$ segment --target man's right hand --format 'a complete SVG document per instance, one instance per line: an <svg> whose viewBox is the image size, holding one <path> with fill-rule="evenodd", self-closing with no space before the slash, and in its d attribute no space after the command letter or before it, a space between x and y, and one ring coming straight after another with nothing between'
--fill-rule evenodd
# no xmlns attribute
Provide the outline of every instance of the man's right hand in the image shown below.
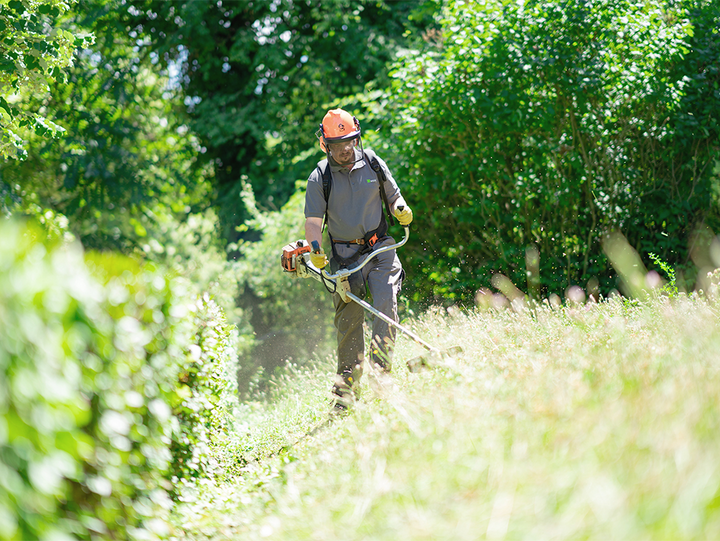
<svg viewBox="0 0 720 541"><path fill-rule="evenodd" d="M317 250L319 251L312 251L310 254L310 259L312 264L318 269L322 269L328 264L328 260L326 255L322 249Z"/></svg>

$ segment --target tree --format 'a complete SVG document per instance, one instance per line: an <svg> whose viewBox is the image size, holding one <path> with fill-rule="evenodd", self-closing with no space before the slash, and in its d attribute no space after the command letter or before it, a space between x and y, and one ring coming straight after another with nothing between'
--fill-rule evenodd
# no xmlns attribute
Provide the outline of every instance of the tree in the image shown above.
<svg viewBox="0 0 720 541"><path fill-rule="evenodd" d="M63 70L72 64L72 55L75 48L83 46L93 38L86 34L73 35L70 31L60 28L58 22L68 10L70 3L60 0L12 0L0 3L0 104L0 158L23 158L26 154L23 142L23 134L29 127L39 136L55 135L64 129L52 121L46 112L39 109L25 109L22 102L30 96L45 95L49 90L51 85L63 79Z"/></svg>
<svg viewBox="0 0 720 541"><path fill-rule="evenodd" d="M158 222L205 209L204 199L209 199L202 169L193 166L201 150L197 140L174 112L173 100L182 99L148 49L142 46L143 38L128 29L129 12L120 2L103 0L83 0L65 14L59 33L68 28L83 29L97 36L94 45L76 51L64 83L27 101L33 109L51 112L56 121L67 129L64 136L51 141L35 136L25 162L0 165L0 178L11 190L21 210L32 213L51 209L68 217L71 230L87 248L120 250L127 253L141 248L148 243L148 232L157 232Z"/></svg>
<svg viewBox="0 0 720 541"><path fill-rule="evenodd" d="M228 240L237 238L236 228L249 216L240 198L242 176L247 174L260 206L276 210L289 198L297 178L306 178L319 154L314 135L325 109L338 99L361 93L367 84L383 85L386 80L386 66L399 48L418 39L421 30L434 23L435 2L346 0L304 1L279 0L271 2L235 1L196 2L147 0L134 2L135 31L149 39L148 46L158 54L161 62L180 67L180 77L192 131L197 134L207 152L202 156L213 167L218 209L224 235Z"/></svg>
<svg viewBox="0 0 720 541"><path fill-rule="evenodd" d="M397 155L398 177L410 179L407 196L417 210L417 228L426 234L424 241L410 256L410 266L419 270L424 280L415 280L414 297L419 300L470 300L478 287L489 286L493 273L506 273L515 284L533 289L533 281L541 280L546 292L563 293L571 284L584 286L595 277L605 292L617 284L600 245L604 234L620 228L639 252L653 251L675 264L688 265L687 239L700 220L719 225L718 207L712 205L712 164L718 159L717 102L710 97L718 78L712 63L720 50L717 6L708 1L636 3L624 0L595 0L581 3L537 1L523 4L451 2L444 21L442 51L407 55L395 66L393 87L387 94L386 121L394 127L390 156Z"/></svg>

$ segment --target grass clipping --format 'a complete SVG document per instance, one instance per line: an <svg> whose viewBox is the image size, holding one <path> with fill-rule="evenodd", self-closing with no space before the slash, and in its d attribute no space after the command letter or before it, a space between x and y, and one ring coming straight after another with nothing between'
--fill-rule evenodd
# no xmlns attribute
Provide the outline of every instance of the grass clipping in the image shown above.
<svg viewBox="0 0 720 541"><path fill-rule="evenodd" d="M414 323L413 330L442 349L456 343L463 346L464 354L431 370L410 374L402 361L418 354L418 345L399 337L391 389L377 395L363 379L360 398L352 412L316 434L302 437L327 411L332 368L329 364L312 369L291 369L277 380L273 398L247 405L245 442L247 464L239 475L200 488L175 509L171 534L177 539L433 539L667 539L720 537L720 468L716 453L720 446L720 355L719 304L703 297L682 297L629 302L620 299L518 310L494 309L451 313L435 312Z"/></svg>

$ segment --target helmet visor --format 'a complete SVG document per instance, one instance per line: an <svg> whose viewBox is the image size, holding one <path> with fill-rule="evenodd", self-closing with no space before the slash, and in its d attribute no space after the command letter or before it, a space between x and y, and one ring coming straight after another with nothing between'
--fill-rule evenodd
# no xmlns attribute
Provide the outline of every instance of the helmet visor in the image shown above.
<svg viewBox="0 0 720 541"><path fill-rule="evenodd" d="M340 140L326 140L328 153L338 165L348 165L353 164L357 161L355 153L355 149L358 145L360 138L360 133L350 139Z"/></svg>

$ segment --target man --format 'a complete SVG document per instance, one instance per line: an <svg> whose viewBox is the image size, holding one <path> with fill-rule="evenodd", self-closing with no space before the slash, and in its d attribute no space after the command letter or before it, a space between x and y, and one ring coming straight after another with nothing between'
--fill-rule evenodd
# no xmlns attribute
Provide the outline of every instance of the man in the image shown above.
<svg viewBox="0 0 720 541"><path fill-rule="evenodd" d="M371 152L363 150L360 125L357 119L342 109L334 109L326 114L317 133L320 145L326 156L309 177L305 205L305 227L306 239L310 245L315 241L321 246L323 223L325 218L332 249L331 269L350 268L362 262L372 250L396 242L386 234L391 217L386 217L385 206L403 226L411 224L413 216L386 164ZM332 296L336 312L334 322L337 330L338 358L337 374L333 388L336 410L345 410L352 400L352 389L361 377L364 357L364 340L363 331L364 309L354 302L345 303L337 292ZM351 289L358 297L363 298L368 287L376 309L397 321L397 296L402 285L403 269L394 249L377 256L360 271L351 275ZM373 322L370 361L380 370L390 372L395 335L395 328L376 317ZM327 256L321 248L311 254L311 262L322 270L328 263Z"/></svg>

